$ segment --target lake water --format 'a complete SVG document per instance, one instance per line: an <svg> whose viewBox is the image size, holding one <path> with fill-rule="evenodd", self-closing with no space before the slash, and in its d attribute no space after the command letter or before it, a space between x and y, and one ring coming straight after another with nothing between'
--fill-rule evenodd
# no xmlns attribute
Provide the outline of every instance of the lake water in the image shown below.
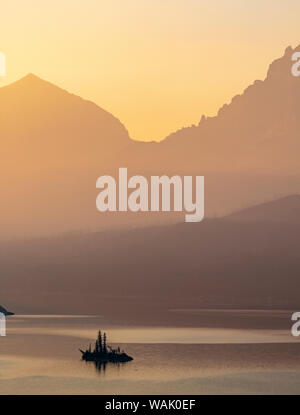
<svg viewBox="0 0 300 415"><path fill-rule="evenodd" d="M20 315L7 317L7 337L0 337L0 394L6 394L167 394L188 394L267 393L300 394L300 339L292 337L289 329L281 327L273 328L263 327L262 321L268 321L271 317L290 322L290 313L278 311L256 311L192 310L186 311L176 310L169 313L182 313L199 316L199 322L203 321L204 316L220 318L220 322L229 312L226 328L212 327L177 327L141 326L112 323L99 316L56 316ZM93 362L87 363L81 360L79 348L84 349L95 340L99 328L108 332L108 344L119 344L134 360L122 365L108 364L104 367L96 367ZM245 329L242 324L236 324L236 315L243 321L250 322L259 321L258 328ZM230 328L230 319L235 322Z"/></svg>

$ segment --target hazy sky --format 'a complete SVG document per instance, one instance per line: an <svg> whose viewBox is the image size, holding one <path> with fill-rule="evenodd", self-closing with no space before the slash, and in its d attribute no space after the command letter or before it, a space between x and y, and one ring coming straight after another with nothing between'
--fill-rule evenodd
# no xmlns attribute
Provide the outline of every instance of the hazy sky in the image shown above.
<svg viewBox="0 0 300 415"><path fill-rule="evenodd" d="M42 0L1 0L0 15L0 50L7 55L7 78L0 78L0 86L13 81L31 72L85 98L90 99L119 118L126 126L132 138L144 140L161 139L173 131L186 125L199 122L202 114L214 115L218 108L254 80L264 78L270 62L283 54L285 47L300 44L300 0L294 0Z"/></svg>

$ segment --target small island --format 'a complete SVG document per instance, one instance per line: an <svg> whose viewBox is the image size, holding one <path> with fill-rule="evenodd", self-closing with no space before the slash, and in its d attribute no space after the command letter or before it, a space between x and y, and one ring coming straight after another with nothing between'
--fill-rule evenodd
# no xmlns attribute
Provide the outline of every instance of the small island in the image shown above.
<svg viewBox="0 0 300 415"><path fill-rule="evenodd" d="M14 315L14 313L12 312L7 311L5 308L0 305L0 313L4 314L6 316Z"/></svg>
<svg viewBox="0 0 300 415"><path fill-rule="evenodd" d="M128 362L133 360L133 358L125 353L123 350L121 351L119 346L117 349L113 349L111 346L107 345L106 338L106 333L102 334L100 330L95 344L93 351L91 343L89 347L86 351L79 349L82 354L82 359L86 361L91 361L105 363L109 362L116 363L123 363Z"/></svg>

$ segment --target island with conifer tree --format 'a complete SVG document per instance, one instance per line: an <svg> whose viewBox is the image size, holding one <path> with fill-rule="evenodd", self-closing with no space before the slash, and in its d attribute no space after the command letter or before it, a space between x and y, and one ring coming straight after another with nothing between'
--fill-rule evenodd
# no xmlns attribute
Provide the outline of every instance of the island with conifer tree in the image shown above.
<svg viewBox="0 0 300 415"><path fill-rule="evenodd" d="M100 330L95 344L93 351L91 343L89 347L86 351L79 349L82 354L82 359L86 361L104 362L102 363L111 362L115 363L122 362L120 363L131 361L134 359L118 347L117 349L113 349L111 346L107 345L106 333L102 334Z"/></svg>

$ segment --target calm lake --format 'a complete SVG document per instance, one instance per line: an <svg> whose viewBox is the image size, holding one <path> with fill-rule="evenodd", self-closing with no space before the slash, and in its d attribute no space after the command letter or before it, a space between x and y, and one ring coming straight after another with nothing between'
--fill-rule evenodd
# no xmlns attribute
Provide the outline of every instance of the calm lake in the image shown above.
<svg viewBox="0 0 300 415"><path fill-rule="evenodd" d="M300 338L292 337L290 331L290 312L284 311L234 310L174 310L169 313L191 316L193 322L199 321L198 327L179 327L141 326L113 323L100 316L19 315L7 317L7 337L0 337L0 394L7 394L171 394L198 394L267 393L300 394ZM95 340L99 329L107 331L108 344L118 345L135 359L131 362L117 365L110 363L97 368L93 362L83 362L78 348L84 349ZM254 327L256 321L259 328L246 329L236 321L245 322L247 326ZM209 328L200 322L214 320L214 324ZM268 323L275 320L288 323L275 326ZM217 328L216 321L220 321L220 326L227 328ZM221 324L225 317L226 324Z"/></svg>

